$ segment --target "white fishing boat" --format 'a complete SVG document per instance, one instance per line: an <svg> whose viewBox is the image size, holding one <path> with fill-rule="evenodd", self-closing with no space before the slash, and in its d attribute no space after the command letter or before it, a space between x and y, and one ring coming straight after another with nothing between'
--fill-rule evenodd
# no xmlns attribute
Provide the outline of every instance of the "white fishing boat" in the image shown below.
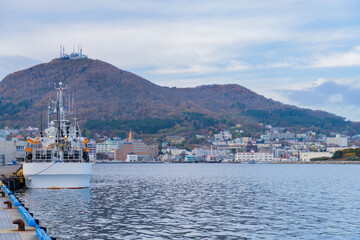
<svg viewBox="0 0 360 240"><path fill-rule="evenodd" d="M48 107L48 126L43 133L42 128L39 137L31 138L27 138L26 158L23 164L23 172L27 189L28 188L85 188L89 187L89 181L92 171L92 163L89 162L89 157L87 145L88 139L81 136L81 132L76 118L71 121L65 118L72 114L70 106L64 108L63 95L64 86L60 81L57 91L57 99ZM71 105L70 97L67 105Z"/></svg>

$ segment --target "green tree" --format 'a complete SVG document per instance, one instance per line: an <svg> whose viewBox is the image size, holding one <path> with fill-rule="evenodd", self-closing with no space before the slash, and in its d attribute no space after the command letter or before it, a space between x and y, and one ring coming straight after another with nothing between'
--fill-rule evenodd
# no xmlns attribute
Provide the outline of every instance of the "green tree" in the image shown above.
<svg viewBox="0 0 360 240"><path fill-rule="evenodd" d="M335 152L332 158L335 159L341 159L343 156L343 151L339 150Z"/></svg>

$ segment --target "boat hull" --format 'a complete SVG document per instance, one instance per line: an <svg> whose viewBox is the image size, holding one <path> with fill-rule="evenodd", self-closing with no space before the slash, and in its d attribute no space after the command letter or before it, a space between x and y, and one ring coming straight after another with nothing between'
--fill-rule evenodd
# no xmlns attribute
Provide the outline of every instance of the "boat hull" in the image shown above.
<svg viewBox="0 0 360 240"><path fill-rule="evenodd" d="M92 163L80 163L54 162L38 163L35 162L31 163L23 163L23 172L25 179L25 183L27 188L46 188L51 189L74 188L85 188L89 187L89 182L92 172Z"/></svg>

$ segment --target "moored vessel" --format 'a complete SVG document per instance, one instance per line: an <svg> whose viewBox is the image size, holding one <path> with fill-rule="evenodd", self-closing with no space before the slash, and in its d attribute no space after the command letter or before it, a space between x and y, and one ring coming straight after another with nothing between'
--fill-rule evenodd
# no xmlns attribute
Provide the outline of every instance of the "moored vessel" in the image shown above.
<svg viewBox="0 0 360 240"><path fill-rule="evenodd" d="M57 88L57 99L48 107L48 126L44 131L40 130L40 136L33 138L27 138L26 158L23 164L23 172L27 188L84 188L89 187L89 182L92 171L92 163L89 162L89 157L87 145L88 139L81 136L81 132L76 118L71 121L66 118L72 114L70 107L64 107L63 96L63 92L64 88L61 82ZM70 105L70 99L67 104Z"/></svg>

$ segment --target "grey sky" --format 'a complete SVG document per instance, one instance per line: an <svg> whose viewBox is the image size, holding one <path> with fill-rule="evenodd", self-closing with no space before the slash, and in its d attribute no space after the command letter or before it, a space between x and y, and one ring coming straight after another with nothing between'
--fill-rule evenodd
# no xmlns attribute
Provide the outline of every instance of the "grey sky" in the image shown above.
<svg viewBox="0 0 360 240"><path fill-rule="evenodd" d="M360 51L360 2L353 0L337 1L333 0L321 1L299 0L287 1L283 0L235 1L117 1L113 0L101 1L0 1L0 78L14 71L19 70L37 63L46 62L58 56L59 44L65 44L67 52L71 52L74 45L81 44L89 57L106 61L118 67L135 73L159 85L183 87L207 84L237 83L266 96L286 103L326 110L354 120L360 120L360 111L356 102L342 102L343 106L307 102L301 100L301 94L295 97L294 93L287 90L308 91L321 79L325 81L336 81L344 85L359 81Z"/></svg>

